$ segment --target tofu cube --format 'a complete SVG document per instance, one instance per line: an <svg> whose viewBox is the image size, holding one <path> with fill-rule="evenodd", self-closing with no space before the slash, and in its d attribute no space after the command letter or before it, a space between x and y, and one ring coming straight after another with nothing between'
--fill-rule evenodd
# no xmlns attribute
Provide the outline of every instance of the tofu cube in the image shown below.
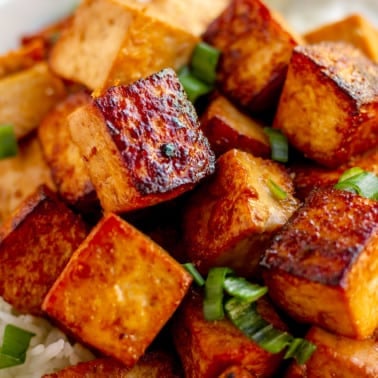
<svg viewBox="0 0 378 378"><path fill-rule="evenodd" d="M342 173L353 167L359 167L367 171L378 175L378 147L363 154L352 157L346 164L334 169L328 168L315 164L296 164L290 167L290 171L293 175L293 179L295 187L296 196L303 201L311 191L317 188L322 188L336 184Z"/></svg>
<svg viewBox="0 0 378 378"><path fill-rule="evenodd" d="M271 377L282 361L283 354L273 354L263 349L245 335L227 319L209 322L203 317L203 295L193 291L188 295L176 314L174 319L172 331L174 342L185 372L185 377L198 378L211 378L220 376L225 370L236 365L241 366L251 374L260 377ZM257 303L257 312L275 327L282 330L286 330L286 326L279 317L269 302L261 298Z"/></svg>
<svg viewBox="0 0 378 378"><path fill-rule="evenodd" d="M74 366L67 367L55 373L47 374L43 375L42 378L71 378L75 377L96 378L100 377L113 378L180 378L181 376L176 371L175 364L171 355L166 352L160 351L154 351L152 352L148 352L142 356L140 360L131 368L126 366L117 360L109 357L104 357L89 361L80 363Z"/></svg>
<svg viewBox="0 0 378 378"><path fill-rule="evenodd" d="M362 340L356 340L333 334L317 327L312 327L305 338L313 343L318 347L304 366L299 367L295 362L291 365L284 378L327 377L334 377L353 378L357 377L364 378L373 378L378 376L378 342L373 338Z"/></svg>
<svg viewBox="0 0 378 378"><path fill-rule="evenodd" d="M307 198L305 203L289 221L282 230L277 233L270 247L266 250L261 263L265 268L264 275L265 282L274 301L296 320L317 325L338 334L359 339L370 337L378 325L378 313L374 310L378 304L378 283L376 279L378 272L378 202L346 191L329 188L321 190L313 191Z"/></svg>
<svg viewBox="0 0 378 378"><path fill-rule="evenodd" d="M303 40L299 37L295 36L282 21L279 15L272 11L261 0L233 0L220 16L211 23L204 34L204 40L219 49L222 53L217 72L217 81L223 93L238 104L254 112L261 112L275 107L283 84L293 47Z"/></svg>
<svg viewBox="0 0 378 378"><path fill-rule="evenodd" d="M0 174L1 178L0 193L0 224L21 204L21 202L35 191L41 184L46 185L55 191L55 185L51 177L50 169L45 160L39 143L37 138L33 136L20 141L18 153L16 156L4 159L0 159Z"/></svg>
<svg viewBox="0 0 378 378"><path fill-rule="evenodd" d="M274 120L274 127L280 129L288 138L290 143L309 158L325 166L336 167L348 161L353 156L378 145L378 66L363 55L358 49L344 43L330 42L324 42L318 44L303 46L299 46L294 49L285 83Z"/></svg>
<svg viewBox="0 0 378 378"><path fill-rule="evenodd" d="M208 139L213 150L218 156L231 149L235 148L249 152L256 156L265 157L270 157L270 147L269 140L263 129L263 125L238 110L232 103L222 96L217 96L208 106L201 118L201 126L205 134Z"/></svg>
<svg viewBox="0 0 378 378"><path fill-rule="evenodd" d="M22 138L37 128L38 125L49 110L66 95L66 90L62 81L51 73L46 63L41 62L25 70L13 74L0 79L0 124L12 124L18 139Z"/></svg>
<svg viewBox="0 0 378 378"><path fill-rule="evenodd" d="M311 44L318 43L324 41L343 41L351 44L358 48L369 58L374 61L378 62L378 30L364 17L360 14L351 14L340 20L322 25L319 27L306 33L304 37L307 42Z"/></svg>
<svg viewBox="0 0 378 378"><path fill-rule="evenodd" d="M107 211L120 213L150 206L175 197L190 189L202 179L214 171L215 159L208 142L202 132L193 106L189 101L174 71L169 68L127 86L111 87L104 95L94 99L92 103L82 107L70 115L69 119L71 134L87 164L89 174L103 208Z"/></svg>
<svg viewBox="0 0 378 378"><path fill-rule="evenodd" d="M210 3L199 0L190 0L184 2L177 0L170 0L142 2L126 0L87 0L82 2L75 13L73 21L70 25L62 34L51 54L50 61L52 69L62 77L84 84L90 89L103 91L110 86L130 83L168 67L179 69L189 61L194 47L199 41L200 36L208 22L218 15L228 0L214 0Z"/></svg>
<svg viewBox="0 0 378 378"><path fill-rule="evenodd" d="M44 311L79 339L106 355L117 359L129 367L135 364L176 309L186 293L192 281L191 275L164 250L139 231L112 213L108 213L92 230L88 237L78 248L46 297L43 304Z"/></svg>
<svg viewBox="0 0 378 378"><path fill-rule="evenodd" d="M38 315L42 315L41 305L45 295L65 266L74 251L87 235L87 227L78 215L74 213L46 187L42 186L36 192L23 201L17 210L0 226L0 295L20 312Z"/></svg>
<svg viewBox="0 0 378 378"><path fill-rule="evenodd" d="M184 214L183 228L184 238L188 257L198 268L202 273L206 273L212 266L228 266L236 271L239 275L248 276L257 273L259 260L262 252L267 247L273 233L283 226L297 208L298 202L292 195L294 189L290 178L282 166L270 160L264 160L242 151L236 150L229 150L218 159L216 173L189 198ZM269 188L269 180L272 180L287 193L286 199L278 200L274 196Z"/></svg>
<svg viewBox="0 0 378 378"><path fill-rule="evenodd" d="M79 210L85 213L92 211L94 207L98 206L97 196L89 176L88 172L77 145L72 141L67 118L75 110L91 101L91 97L84 92L79 92L68 97L55 106L44 118L38 129L38 137L42 147L45 158L51 170L52 176L60 194L65 201Z"/></svg>

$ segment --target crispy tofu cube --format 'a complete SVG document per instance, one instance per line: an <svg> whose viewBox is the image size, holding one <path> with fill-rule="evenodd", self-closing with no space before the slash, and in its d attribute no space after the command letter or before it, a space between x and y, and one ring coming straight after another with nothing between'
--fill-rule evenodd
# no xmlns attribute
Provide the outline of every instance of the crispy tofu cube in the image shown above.
<svg viewBox="0 0 378 378"><path fill-rule="evenodd" d="M220 155L231 149L235 148L249 152L256 156L265 157L270 157L270 147L269 140L263 129L263 125L239 111L232 103L222 96L217 96L208 106L201 118L201 126L212 147L213 151L218 155Z"/></svg>
<svg viewBox="0 0 378 378"><path fill-rule="evenodd" d="M264 276L270 294L274 301L295 319L302 322L315 324L341 335L354 338L369 338L378 325L378 313L374 310L378 304L378 284L376 279L378 272L378 202L349 192L329 188L311 192L305 203L274 238L273 243L266 251L261 263L266 269Z"/></svg>
<svg viewBox="0 0 378 378"><path fill-rule="evenodd" d="M272 235L285 224L297 207L298 202L292 195L294 189L290 178L283 167L270 160L263 160L248 153L237 150L230 150L218 159L215 175L194 193L188 202L184 215L184 238L189 260L194 262L201 272L206 273L212 266L228 266L234 269L239 275L248 276L256 273L261 253L267 246ZM273 180L277 184L287 193L287 199L277 200L272 193L268 185L269 180Z"/></svg>
<svg viewBox="0 0 378 378"><path fill-rule="evenodd" d="M347 163L335 169L327 168L314 164L300 164L294 165L289 169L293 175L293 179L296 192L296 196L303 201L311 191L317 188L321 188L335 184L338 180L343 172L353 167L359 167L367 171L374 173L378 175L378 147L363 154L352 157Z"/></svg>
<svg viewBox="0 0 378 378"><path fill-rule="evenodd" d="M189 273L166 252L142 233L112 213L108 213L91 232L87 238L78 248L44 300L43 309L52 317L82 341L108 356L116 358L129 367L134 365L176 309L190 286L192 279Z"/></svg>
<svg viewBox="0 0 378 378"><path fill-rule="evenodd" d="M55 373L47 374L43 375L42 378L73 378L77 377L86 378L96 378L100 377L113 378L179 378L181 377L176 370L172 356L165 352L161 351L156 351L152 352L148 352L142 356L140 360L131 368L112 358L108 357L99 358L91 361L79 363L78 365L68 367Z"/></svg>
<svg viewBox="0 0 378 378"><path fill-rule="evenodd" d="M74 213L46 187L41 186L36 192L23 201L16 211L0 226L0 295L20 312L38 315L42 315L41 305L44 297L68 261L73 252L84 239L87 233L87 227L78 215Z"/></svg>
<svg viewBox="0 0 378 378"><path fill-rule="evenodd" d="M314 30L308 32L303 36L308 43L318 43L324 41L343 41L351 44L358 48L368 57L374 61L378 62L378 30L365 18L359 14L352 14L340 20L327 24L321 26Z"/></svg>
<svg viewBox="0 0 378 378"><path fill-rule="evenodd" d="M373 378L378 376L378 342L373 338L362 340L357 340L348 338L330 333L318 327L312 327L305 338L315 344L317 348L305 365L300 367L295 363L291 366L285 376L285 378L324 377L361 378Z"/></svg>
<svg viewBox="0 0 378 378"><path fill-rule="evenodd" d="M249 372L259 377L271 377L279 365L282 359L282 354L273 354L264 350L252 340L246 336L227 319L210 322L203 317L203 296L193 291L188 295L176 314L172 330L174 342L182 363L186 377L197 378L209 378L218 377L227 369L235 365L239 365ZM262 317L279 329L285 330L286 326L278 316L268 301L261 299L257 305L257 310Z"/></svg>
<svg viewBox="0 0 378 378"><path fill-rule="evenodd" d="M217 377L220 378L256 378L257 376L253 373L250 372L246 369L240 366L236 365L237 366L232 366L228 368Z"/></svg>
<svg viewBox="0 0 378 378"><path fill-rule="evenodd" d="M179 69L188 62L194 47L199 42L199 37L208 22L220 12L228 0L217 0L210 3L199 0L181 1L175 0L153 1L147 2L112 0L85 0L79 7L76 12L72 23L62 35L52 52L50 60L52 69L61 76L83 84L92 89L104 90L108 87L117 84L127 84L168 67Z"/></svg>
<svg viewBox="0 0 378 378"><path fill-rule="evenodd" d="M175 197L190 189L202 179L214 171L215 159L208 142L200 129L198 120L193 106L189 101L174 71L169 68L127 86L112 87L104 95L94 99L92 103L83 107L72 113L69 119L71 134L87 164L90 176L102 206L107 211L119 213L146 207Z"/></svg>
<svg viewBox="0 0 378 378"><path fill-rule="evenodd" d="M23 137L35 129L48 111L60 100L66 95L66 90L62 81L51 73L47 67L46 63L42 62L34 65L30 68L5 77L0 80L0 124L13 124L17 138Z"/></svg>
<svg viewBox="0 0 378 378"><path fill-rule="evenodd" d="M30 137L23 140L19 144L19 150L16 156L9 158L0 160L0 174L1 180L0 191L0 223L10 215L23 200L34 192L39 186L43 184L55 190L55 186L52 180L50 169L44 159L40 145L36 137Z"/></svg>
<svg viewBox="0 0 378 378"><path fill-rule="evenodd" d="M369 60L358 49L343 43L325 42L314 45L299 46L294 49L285 83L274 122L274 127L282 130L287 136L292 145L302 152L309 158L325 166L336 167L348 161L352 156L377 146L378 142L378 65Z"/></svg>
<svg viewBox="0 0 378 378"><path fill-rule="evenodd" d="M292 50L301 39L293 34L282 21L279 16L259 0L233 0L220 16L211 23L204 35L205 41L221 50L222 54L217 73L217 80L222 92L242 106L254 112L260 112L275 107L284 81Z"/></svg>
<svg viewBox="0 0 378 378"><path fill-rule="evenodd" d="M88 172L77 145L72 141L67 118L73 111L91 101L91 97L84 92L81 92L70 96L58 104L45 116L38 129L38 137L42 147L45 158L51 170L52 176L60 194L65 201L76 208L86 213L93 209L97 204L97 196L89 176Z"/></svg>

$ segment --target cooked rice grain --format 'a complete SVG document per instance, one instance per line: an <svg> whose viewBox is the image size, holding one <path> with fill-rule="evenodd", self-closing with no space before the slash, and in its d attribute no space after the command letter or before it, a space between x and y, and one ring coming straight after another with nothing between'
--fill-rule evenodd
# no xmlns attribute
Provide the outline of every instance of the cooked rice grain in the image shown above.
<svg viewBox="0 0 378 378"><path fill-rule="evenodd" d="M45 319L28 315L20 315L15 312L10 305L0 297L0 344L1 346L5 325L10 324L37 334L31 340L25 363L14 367L0 370L0 377L3 378L40 378L43 374L55 372L67 366L76 364L81 361L87 361L94 358L92 353L78 343L72 345L68 340L65 334L55 327L54 327Z"/></svg>

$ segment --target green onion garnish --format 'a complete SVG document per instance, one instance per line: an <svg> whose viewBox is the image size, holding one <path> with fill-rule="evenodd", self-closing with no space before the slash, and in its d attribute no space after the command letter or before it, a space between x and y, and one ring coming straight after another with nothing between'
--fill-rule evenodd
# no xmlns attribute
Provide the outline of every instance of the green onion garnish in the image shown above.
<svg viewBox="0 0 378 378"><path fill-rule="evenodd" d="M210 270L208 274L207 278L205 282L205 296L203 304L203 310L205 319L209 321L215 320L219 320L224 318L223 300L223 293L224 281L227 274L233 272L229 268L219 267L215 267Z"/></svg>
<svg viewBox="0 0 378 378"><path fill-rule="evenodd" d="M316 349L316 346L308 341L300 338L295 338L287 332L278 330L264 319L257 313L255 303L249 303L236 298L232 298L225 303L225 309L228 317L233 324L262 348L272 354L281 352L284 348L288 347L287 351L284 358L295 358L299 364L304 364Z"/></svg>
<svg viewBox="0 0 378 378"><path fill-rule="evenodd" d="M205 283L205 281L201 274L198 271L194 265L195 264L190 263L187 263L183 264L184 268L191 274L194 280L198 286L203 286Z"/></svg>
<svg viewBox="0 0 378 378"><path fill-rule="evenodd" d="M216 70L220 55L220 51L216 48L204 42L199 42L196 46L193 52L191 63L191 67L193 75L204 82L208 84L214 84L216 77Z"/></svg>
<svg viewBox="0 0 378 378"><path fill-rule="evenodd" d="M339 179L338 183L334 187L335 189L344 190L355 193L367 198L378 200L378 177L373 173L365 171L357 167L355 167L350 169L343 173Z"/></svg>
<svg viewBox="0 0 378 378"><path fill-rule="evenodd" d="M288 156L289 150L288 145L288 141L286 137L280 130L268 127L264 127L264 132L268 135L271 148L271 158L276 161L284 163L288 162Z"/></svg>
<svg viewBox="0 0 378 378"><path fill-rule="evenodd" d="M225 278L224 283L224 288L227 293L232 296L240 299L244 301L253 302L257 300L261 297L267 293L268 289L265 287L255 284L250 283L246 279L239 277L231 277L233 276Z"/></svg>
<svg viewBox="0 0 378 378"><path fill-rule="evenodd" d="M267 182L268 187L270 191L274 198L275 198L278 200L283 200L287 198L287 193L276 183L272 180L270 178Z"/></svg>
<svg viewBox="0 0 378 378"><path fill-rule="evenodd" d="M200 97L210 92L213 88L212 86L201 81L185 68L185 69L181 70L178 77L186 92L189 100L193 103Z"/></svg>
<svg viewBox="0 0 378 378"><path fill-rule="evenodd" d="M0 159L3 158L14 156L18 153L18 149L17 140L15 135L14 128L12 125L0 125Z"/></svg>
<svg viewBox="0 0 378 378"><path fill-rule="evenodd" d="M13 325L9 324L5 327L3 338L3 342L0 351L0 369L15 366L24 363L26 356L26 352L29 346L31 339L35 334L17 327Z"/></svg>

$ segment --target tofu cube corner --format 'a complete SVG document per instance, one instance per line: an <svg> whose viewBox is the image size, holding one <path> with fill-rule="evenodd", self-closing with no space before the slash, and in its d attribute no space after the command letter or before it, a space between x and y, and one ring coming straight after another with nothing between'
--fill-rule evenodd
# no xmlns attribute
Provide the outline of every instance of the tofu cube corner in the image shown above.
<svg viewBox="0 0 378 378"><path fill-rule="evenodd" d="M192 276L164 250L135 228L114 214L108 213L95 227L75 252L70 261L45 298L42 309L49 315L79 339L106 355L117 359L129 367L134 365L142 355L158 333L172 315L184 297L192 282Z"/></svg>
<svg viewBox="0 0 378 378"><path fill-rule="evenodd" d="M263 275L270 294L276 304L280 306L297 321L314 324L337 334L358 339L370 337L378 325L378 313L374 310L378 305L378 284L376 279L378 272L378 202L346 191L328 188L314 191L308 196L304 204L292 217L282 230L276 234L270 247L265 251L261 263L265 269Z"/></svg>
<svg viewBox="0 0 378 378"><path fill-rule="evenodd" d="M192 104L188 99L176 74L172 69L168 68L127 86L118 86L108 89L105 94L93 99L92 103L78 109L69 116L71 135L87 164L89 174L103 209L110 212L121 213L150 206L175 197L192 188L201 180L215 171L215 157L207 139L200 128L198 117Z"/></svg>

